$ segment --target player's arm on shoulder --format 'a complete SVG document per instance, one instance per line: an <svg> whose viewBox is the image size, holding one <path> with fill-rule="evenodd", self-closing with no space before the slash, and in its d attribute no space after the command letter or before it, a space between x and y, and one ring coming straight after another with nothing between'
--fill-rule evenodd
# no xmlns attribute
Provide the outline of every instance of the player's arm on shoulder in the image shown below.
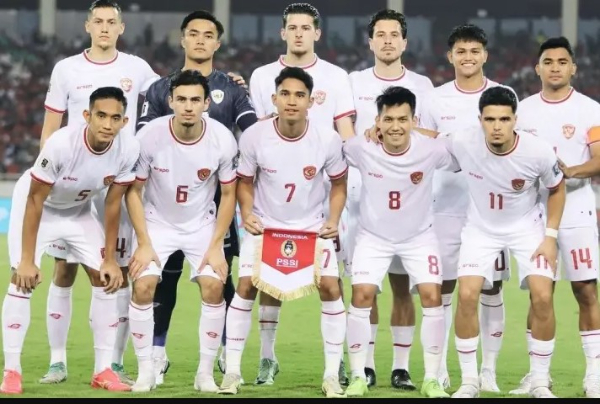
<svg viewBox="0 0 600 404"><path fill-rule="evenodd" d="M461 171L461 167L456 158L452 153L451 134L447 133L443 133L439 138L434 139L434 145L437 149L438 155L439 157L437 161L438 163L436 168L447 171L457 172Z"/></svg>
<svg viewBox="0 0 600 404"><path fill-rule="evenodd" d="M567 179L571 178L584 179L600 175L600 126L594 126L589 129L587 135L587 142L590 153L590 159L586 162L582 164L568 167L564 162L559 160L559 164L562 172Z"/></svg>
<svg viewBox="0 0 600 404"><path fill-rule="evenodd" d="M363 148L367 144L367 140L362 136L355 136L343 142L343 155L348 165L357 168L359 167L361 157L364 153Z"/></svg>
<svg viewBox="0 0 600 404"><path fill-rule="evenodd" d="M355 135L354 128L353 118L356 113L351 83L347 73L343 72L343 77L338 85L335 103L336 103L335 115L334 120L337 131L344 141Z"/></svg>
<svg viewBox="0 0 600 404"><path fill-rule="evenodd" d="M238 87L236 90L236 96L234 104L234 114L236 123L242 132L244 131L258 121L257 115L254 107L251 100L248 92L245 87Z"/></svg>

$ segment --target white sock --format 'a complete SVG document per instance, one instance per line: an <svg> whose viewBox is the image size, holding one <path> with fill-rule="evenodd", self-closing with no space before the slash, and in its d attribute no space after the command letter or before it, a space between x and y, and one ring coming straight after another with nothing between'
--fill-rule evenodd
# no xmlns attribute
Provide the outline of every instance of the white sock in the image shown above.
<svg viewBox="0 0 600 404"><path fill-rule="evenodd" d="M544 381L549 384L550 370L551 358L554 350L555 340L553 339L549 341L541 341L534 338L532 340L532 350L530 354L530 371L532 378L532 382L536 380Z"/></svg>
<svg viewBox="0 0 600 404"><path fill-rule="evenodd" d="M480 308L479 313L481 342L482 346L482 370L487 369L495 373L497 360L502 344L505 325L505 312L503 302L502 291L496 295L480 295Z"/></svg>
<svg viewBox="0 0 600 404"><path fill-rule="evenodd" d="M471 338L463 339L455 336L455 343L458 354L462 378L463 384L466 379L477 380L478 376L477 350L479 342L479 336Z"/></svg>
<svg viewBox="0 0 600 404"><path fill-rule="evenodd" d="M4 370L13 370L21 374L22 372L20 359L25 337L30 323L31 309L30 300L31 294L17 291L16 287L13 283L9 284L7 295L3 301L2 312L3 348L5 361Z"/></svg>
<svg viewBox="0 0 600 404"><path fill-rule="evenodd" d="M90 308L90 323L93 334L95 354L95 372L96 374L106 369L111 367L112 356L116 340L118 322L117 309L117 298L116 294L108 294L104 291L104 287L92 287L92 296Z"/></svg>
<svg viewBox="0 0 600 404"><path fill-rule="evenodd" d="M261 349L261 359L267 359L276 360L274 349L275 349L276 332L281 308L276 306L271 306L259 305L259 325Z"/></svg>
<svg viewBox="0 0 600 404"><path fill-rule="evenodd" d="M347 322L347 339L348 353L352 377L358 377L366 379L365 370L368 351L369 347L370 333L369 320L371 308L357 308L350 304L348 311Z"/></svg>
<svg viewBox="0 0 600 404"><path fill-rule="evenodd" d="M338 376L339 368L343 355L344 341L346 336L347 324L347 318L345 306L341 298L335 301L322 301L321 330L324 345L325 367L324 378L331 376Z"/></svg>
<svg viewBox="0 0 600 404"><path fill-rule="evenodd" d="M131 301L129 306L128 315L128 321L131 332L132 342L138 361L138 379L148 379L153 377L152 373L147 373L153 371L152 361L153 351L152 343L153 339L154 321L154 317L153 304L140 305Z"/></svg>
<svg viewBox="0 0 600 404"><path fill-rule="evenodd" d="M204 374L212 377L215 357L217 357L225 324L226 309L225 300L217 305L213 305L202 302L201 311L201 315L199 323L199 344L200 358L197 373Z"/></svg>
<svg viewBox="0 0 600 404"><path fill-rule="evenodd" d="M153 351L152 355L153 359L166 359L166 350L164 346L153 346Z"/></svg>
<svg viewBox="0 0 600 404"><path fill-rule="evenodd" d="M530 329L527 329L526 331L526 335L527 347L528 353L531 352L532 348L532 342L533 338L532 337L532 333Z"/></svg>
<svg viewBox="0 0 600 404"><path fill-rule="evenodd" d="M409 364L410 352L414 336L415 326L402 327L398 326L391 326L391 330L393 343L393 355L392 370L403 369L409 372Z"/></svg>
<svg viewBox="0 0 600 404"><path fill-rule="evenodd" d="M586 358L586 370L585 377L592 376L600 377L600 330L594 330L590 331L582 331L580 332L583 350Z"/></svg>
<svg viewBox="0 0 600 404"><path fill-rule="evenodd" d="M453 320L452 299L452 293L448 294L442 294L442 303L444 312L445 336L442 357L440 365L440 375L444 375L448 374L447 365L447 357L450 338L449 340Z"/></svg>
<svg viewBox="0 0 600 404"><path fill-rule="evenodd" d="M51 281L47 298L46 319L47 331L51 354L50 365L56 363L63 362L66 366L67 360L66 348L72 313L72 287L58 287Z"/></svg>
<svg viewBox="0 0 600 404"><path fill-rule="evenodd" d="M444 335L443 331L445 326L444 311L443 306L431 308L423 308L422 311L421 340L423 348L425 371L424 380L433 379L437 379L441 361L444 342Z"/></svg>
<svg viewBox="0 0 600 404"><path fill-rule="evenodd" d="M123 356L126 349L130 334L129 314L131 298L131 291L129 287L120 289L116 292L117 296L117 312L119 323L117 329L116 343L114 348L112 362L119 365L123 365Z"/></svg>
<svg viewBox="0 0 600 404"><path fill-rule="evenodd" d="M371 335L368 350L365 367L375 370L375 363L374 359L375 345L378 328L378 324L372 324L370 325Z"/></svg>
<svg viewBox="0 0 600 404"><path fill-rule="evenodd" d="M226 354L226 369L228 374L236 374L241 376L241 360L246 341L250 331L252 319L252 309L254 302L253 300L247 300L243 299L236 293L227 311L226 320L227 335Z"/></svg>

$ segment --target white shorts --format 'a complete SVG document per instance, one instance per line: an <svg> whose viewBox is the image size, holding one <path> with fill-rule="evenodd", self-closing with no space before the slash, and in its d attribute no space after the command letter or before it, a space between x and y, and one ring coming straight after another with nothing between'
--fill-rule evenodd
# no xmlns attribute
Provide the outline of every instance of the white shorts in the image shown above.
<svg viewBox="0 0 600 404"><path fill-rule="evenodd" d="M415 293L417 284L428 283L442 284L443 267L439 252L438 241L434 231L431 228L403 243L393 244L361 229L358 234L356 247L353 259L352 274L352 285L361 284L374 284L382 291L382 282L390 267L395 256L399 257L406 272L410 278L411 292Z"/></svg>
<svg viewBox="0 0 600 404"><path fill-rule="evenodd" d="M553 271L543 258L531 262L531 257L544 238L545 228L542 219L538 219L529 230L505 236L495 236L485 233L474 226L466 225L462 232L462 241L459 261L458 278L466 276L480 276L485 278L484 289L490 289L493 285L496 272L494 262L503 249L508 249L517 262L519 274L519 281L521 289L527 289L526 278L531 275L537 275L554 278Z"/></svg>
<svg viewBox="0 0 600 404"><path fill-rule="evenodd" d="M564 274L557 270L557 279L565 279L572 282L577 281L598 280L599 265L598 230L596 226L590 227L559 229L558 239L558 243Z"/></svg>
<svg viewBox="0 0 600 404"><path fill-rule="evenodd" d="M56 209L44 207L37 238L35 256L35 262L39 269L41 258L50 246L57 245L64 246L65 250L59 250L66 256L65 251L66 249L76 262L83 264L98 271L103 260L103 252L105 245L104 228L91 213L91 205L87 204L68 209ZM16 268L21 261L22 245L22 229L24 212L20 217L11 213L8 237L10 267Z"/></svg>
<svg viewBox="0 0 600 404"><path fill-rule="evenodd" d="M252 276L256 251L255 242L258 236L255 236L247 232L241 245L238 268L238 278ZM321 276L339 277L338 261L336 256L334 243L332 239L318 239L317 243L323 250L321 265Z"/></svg>
<svg viewBox="0 0 600 404"><path fill-rule="evenodd" d="M151 222L147 222L148 233L154 249L163 267L170 255L179 250L183 251L185 257L190 265L190 281L195 281L197 276L209 276L216 279L220 279L216 272L207 264L202 271L199 270L214 233L216 222L206 225L199 230L193 233L182 232L176 229L160 224ZM160 268L152 261L148 268L139 276L142 277L151 275L162 276L162 268ZM133 249L137 248L137 239L135 237L132 243Z"/></svg>
<svg viewBox="0 0 600 404"><path fill-rule="evenodd" d="M434 228L439 241L442 263L444 270L443 276L445 281L451 281L458 279L458 267L461 243L461 232L465 225L466 221L466 217L459 217L440 214L434 216ZM499 255L494 264L494 281L508 281L510 278L510 262L508 250L504 249Z"/></svg>

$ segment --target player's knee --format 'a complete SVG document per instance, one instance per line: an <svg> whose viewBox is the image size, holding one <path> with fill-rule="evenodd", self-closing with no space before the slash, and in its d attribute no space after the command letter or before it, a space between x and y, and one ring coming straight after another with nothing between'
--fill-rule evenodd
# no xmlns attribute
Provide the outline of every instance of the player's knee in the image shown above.
<svg viewBox="0 0 600 404"><path fill-rule="evenodd" d="M441 294L441 286L437 284L426 283L418 285L418 289L422 306L426 308L438 307L442 305Z"/></svg>
<svg viewBox="0 0 600 404"><path fill-rule="evenodd" d="M479 288L473 287L470 285L460 285L458 295L458 302L462 309L470 309L476 311L479 300L480 292Z"/></svg>
<svg viewBox="0 0 600 404"><path fill-rule="evenodd" d="M532 314L539 319L543 319L548 317L551 315L553 308L553 294L551 290L539 290L531 294L531 304Z"/></svg>
<svg viewBox="0 0 600 404"><path fill-rule="evenodd" d="M213 305L217 305L223 301L223 293L224 287L223 283L219 280L211 277L205 276L199 276L197 278L201 291L202 298L203 302Z"/></svg>
<svg viewBox="0 0 600 404"><path fill-rule="evenodd" d="M149 275L137 279L133 284L132 300L135 304L144 305L150 304L153 302L155 289L158 282L158 277L153 275Z"/></svg>
<svg viewBox="0 0 600 404"><path fill-rule="evenodd" d="M75 282L78 264L71 264L66 262L68 261L61 259L55 259L55 267L53 279L53 283L57 286L62 287L71 287Z"/></svg>
<svg viewBox="0 0 600 404"><path fill-rule="evenodd" d="M238 284L236 292L242 299L247 300L253 300L256 298L257 290L252 283L251 278L252 277L246 276L238 279ZM261 295L266 295L265 293Z"/></svg>
<svg viewBox="0 0 600 404"><path fill-rule="evenodd" d="M376 285L360 284L357 285L353 285L352 292L352 306L359 308L367 308L373 306L376 290Z"/></svg>
<svg viewBox="0 0 600 404"><path fill-rule="evenodd" d="M322 301L334 301L340 298L341 294L338 282L338 277L325 276L321 278L321 283L319 288L320 296Z"/></svg>
<svg viewBox="0 0 600 404"><path fill-rule="evenodd" d="M588 281L572 282L572 289L575 297L580 307L590 307L598 305L597 285L597 281L593 280Z"/></svg>

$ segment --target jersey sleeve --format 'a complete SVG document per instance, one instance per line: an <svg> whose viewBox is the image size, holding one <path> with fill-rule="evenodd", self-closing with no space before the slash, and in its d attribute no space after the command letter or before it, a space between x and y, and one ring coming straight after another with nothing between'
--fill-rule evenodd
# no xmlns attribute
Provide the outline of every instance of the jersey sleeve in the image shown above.
<svg viewBox="0 0 600 404"><path fill-rule="evenodd" d="M140 91L140 95L145 95L153 83L160 79L160 76L156 73L154 71L151 67L146 61L142 59L142 68L143 72L142 76L143 78L143 82Z"/></svg>
<svg viewBox="0 0 600 404"><path fill-rule="evenodd" d="M66 147L62 142L63 136L52 136L45 142L44 146L32 168L30 174L33 179L44 184L53 185L59 177L61 168L65 162L61 161L64 155L65 154L60 151Z"/></svg>
<svg viewBox="0 0 600 404"><path fill-rule="evenodd" d="M590 116L593 120L592 124L587 131L587 144L590 145L594 143L600 142L600 104L594 103L593 108L590 108Z"/></svg>
<svg viewBox="0 0 600 404"><path fill-rule="evenodd" d="M337 89L335 104L335 112L334 121L342 118L356 114L352 89L348 73L342 72L340 80Z"/></svg>
<svg viewBox="0 0 600 404"><path fill-rule="evenodd" d="M148 131L145 129L141 130L135 138L138 139L140 146L140 150L138 158L134 168L134 173L137 180L142 181L146 181L150 174L150 169L152 161L152 155L153 145L148 135Z"/></svg>
<svg viewBox="0 0 600 404"><path fill-rule="evenodd" d="M344 142L343 147L343 154L345 158L348 165L353 167L358 168L360 163L360 157L364 152L363 147L364 137L360 136L355 136Z"/></svg>
<svg viewBox="0 0 600 404"><path fill-rule="evenodd" d="M257 114L248 92L245 88L236 84L237 88L236 91L236 95L234 103L234 111L235 121L239 128L243 131L247 130L246 129L257 121Z"/></svg>
<svg viewBox="0 0 600 404"><path fill-rule="evenodd" d="M419 120L418 126L425 129L433 130L437 130L437 124L434 117L435 103L435 96L433 92L429 92L424 94L417 101L417 112Z"/></svg>
<svg viewBox="0 0 600 404"><path fill-rule="evenodd" d="M156 118L163 116L167 114L163 107L167 100L162 95L162 91L160 91L160 85L161 81L156 81L151 84L146 93L145 99L137 126L138 131L149 122Z"/></svg>
<svg viewBox="0 0 600 404"><path fill-rule="evenodd" d="M540 167L539 174L541 181L545 187L551 190L557 188L563 178L563 174L559 166L558 158L552 149L546 145L542 145L544 146L539 148L542 153L540 161Z"/></svg>
<svg viewBox="0 0 600 404"><path fill-rule="evenodd" d="M66 112L68 105L68 89L65 83L64 63L59 62L55 66L52 71L49 85L45 100L45 109L52 112L62 114Z"/></svg>
<svg viewBox="0 0 600 404"><path fill-rule="evenodd" d="M324 167L325 171L331 180L339 179L345 175L348 170L348 166L343 154L342 143L341 137L336 132L330 141L328 147L326 159Z"/></svg>
<svg viewBox="0 0 600 404"><path fill-rule="evenodd" d="M262 102L261 97L261 92L260 73L256 70L251 74L249 89L250 87L250 97L251 101L254 106L255 112L258 118L261 118L267 115L268 113Z"/></svg>
<svg viewBox="0 0 600 404"><path fill-rule="evenodd" d="M257 139L252 132L248 133L243 133L240 138L239 147L239 157L237 169L237 176L244 178L252 178L256 175L257 166L256 151L254 143Z"/></svg>
<svg viewBox="0 0 600 404"><path fill-rule="evenodd" d="M446 137L438 139L433 140L437 148L438 158L436 168L442 170L448 171L457 172L461 170L460 166L455 158L450 151L452 148L451 139L451 135L445 133Z"/></svg>
<svg viewBox="0 0 600 404"><path fill-rule="evenodd" d="M233 135L227 136L224 134L223 138L226 139L226 144L220 159L218 176L221 184L229 184L235 181L237 177L236 172L238 165L239 156L238 155L238 148Z"/></svg>
<svg viewBox="0 0 600 404"><path fill-rule="evenodd" d="M140 153L140 145L137 139L132 138L128 141L127 148L124 154L124 161L122 162L120 171L113 183L117 185L128 185L134 182L136 178L136 166L139 159Z"/></svg>

